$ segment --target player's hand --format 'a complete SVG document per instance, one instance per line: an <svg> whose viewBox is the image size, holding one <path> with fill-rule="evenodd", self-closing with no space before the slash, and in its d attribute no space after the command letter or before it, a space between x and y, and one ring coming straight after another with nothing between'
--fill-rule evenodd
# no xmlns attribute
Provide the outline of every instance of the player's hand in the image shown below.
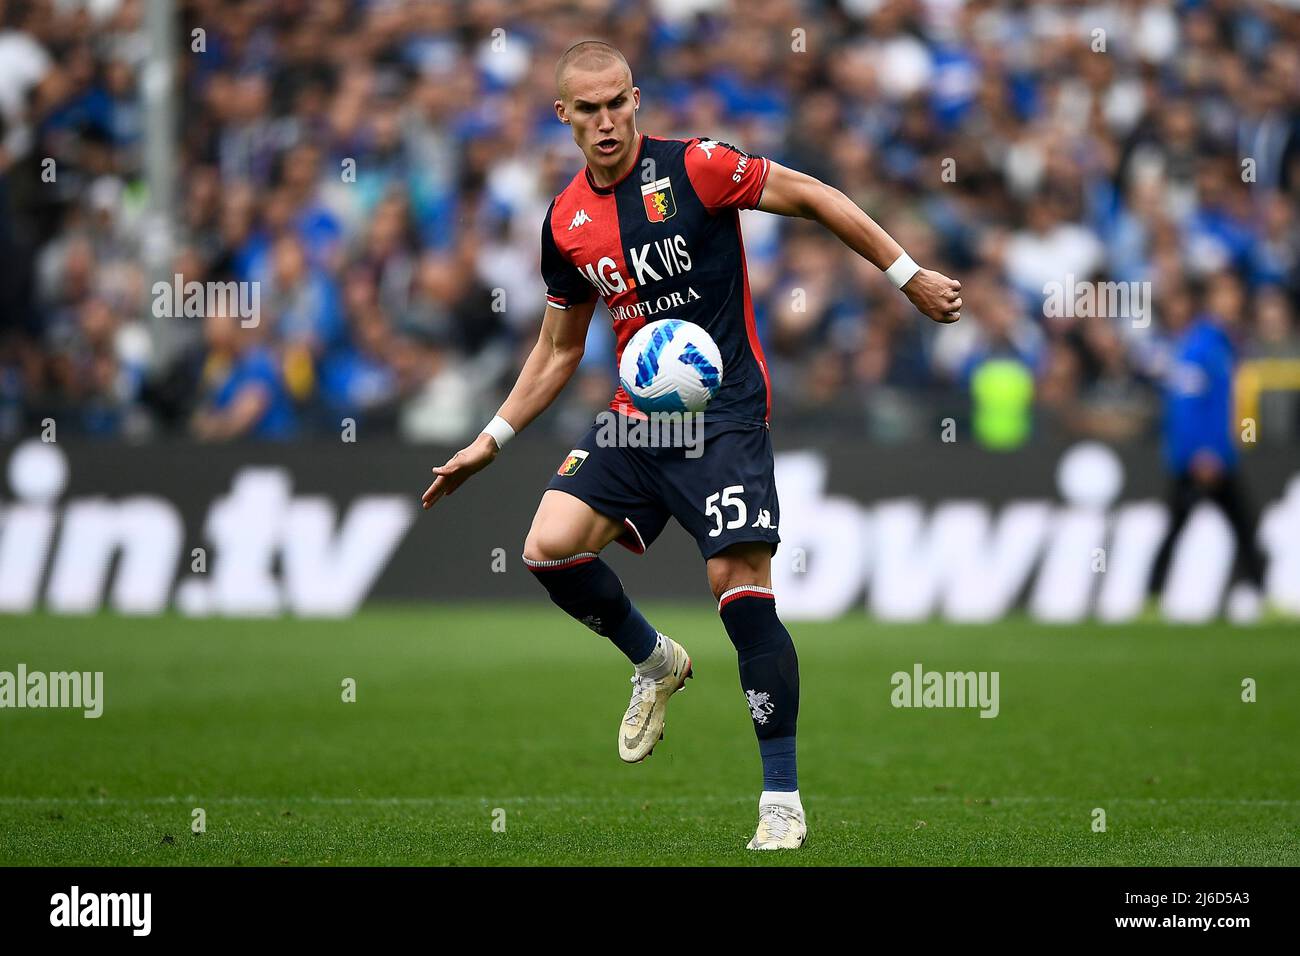
<svg viewBox="0 0 1300 956"><path fill-rule="evenodd" d="M962 301L960 294L961 282L934 271L919 269L901 289L919 311L934 321L946 324L959 320Z"/></svg>
<svg viewBox="0 0 1300 956"><path fill-rule="evenodd" d="M444 465L430 469L437 476L422 496L423 509L428 510L444 495L450 495L469 478L492 462L500 451L491 435L481 434L470 445L460 450Z"/></svg>

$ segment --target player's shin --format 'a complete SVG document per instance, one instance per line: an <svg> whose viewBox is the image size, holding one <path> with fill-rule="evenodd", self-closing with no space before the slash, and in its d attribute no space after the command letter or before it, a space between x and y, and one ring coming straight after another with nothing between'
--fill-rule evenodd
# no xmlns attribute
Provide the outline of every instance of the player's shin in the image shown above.
<svg viewBox="0 0 1300 956"><path fill-rule="evenodd" d="M629 600L616 573L594 553L587 552L556 560L542 561L523 558L524 562L546 589L552 601L565 612L597 633L610 639L634 664L645 664L657 650L658 634Z"/></svg>
<svg viewBox="0 0 1300 956"><path fill-rule="evenodd" d="M797 793L795 739L799 700L798 656L789 633L776 614L774 595L770 589L754 586L731 588L720 596L719 612L731 640L737 649L741 684L751 713L763 763L764 793Z"/></svg>

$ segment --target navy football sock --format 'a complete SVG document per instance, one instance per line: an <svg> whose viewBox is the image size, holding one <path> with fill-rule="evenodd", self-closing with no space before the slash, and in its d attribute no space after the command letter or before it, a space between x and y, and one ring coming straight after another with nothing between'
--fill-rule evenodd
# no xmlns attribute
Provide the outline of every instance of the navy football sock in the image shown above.
<svg viewBox="0 0 1300 956"><path fill-rule="evenodd" d="M587 552L552 561L533 561L524 557L525 563L547 590L552 601L571 616L599 634L608 638L635 664L645 661L656 647L657 632L630 602L616 573L594 553Z"/></svg>
<svg viewBox="0 0 1300 956"><path fill-rule="evenodd" d="M796 741L794 736L780 738L762 739L758 742L763 765L764 791L777 792L789 792L797 790Z"/></svg>
<svg viewBox="0 0 1300 956"><path fill-rule="evenodd" d="M789 791L798 790L795 751L795 740L799 698L798 660L792 639L776 614L774 597L770 589L748 586L735 588L723 593L719 606L721 618L738 655L741 682L751 713L763 763L764 791Z"/></svg>

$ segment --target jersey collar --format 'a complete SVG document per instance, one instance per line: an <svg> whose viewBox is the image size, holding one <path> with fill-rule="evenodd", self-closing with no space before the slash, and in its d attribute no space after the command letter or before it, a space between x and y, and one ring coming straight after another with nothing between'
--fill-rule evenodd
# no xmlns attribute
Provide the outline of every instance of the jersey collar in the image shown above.
<svg viewBox="0 0 1300 956"><path fill-rule="evenodd" d="M626 172L620 178L610 185L605 187L597 186L593 180L589 166L583 167L587 186L595 193L599 195L610 195L628 177L638 164L645 144L646 135L638 131L638 144L636 152L636 159Z"/></svg>

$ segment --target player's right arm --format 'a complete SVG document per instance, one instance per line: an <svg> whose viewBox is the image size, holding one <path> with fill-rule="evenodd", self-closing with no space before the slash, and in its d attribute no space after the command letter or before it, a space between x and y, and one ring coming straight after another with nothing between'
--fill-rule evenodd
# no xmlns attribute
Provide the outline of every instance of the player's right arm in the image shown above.
<svg viewBox="0 0 1300 956"><path fill-rule="evenodd" d="M871 262L888 275L891 264L904 260L911 263L900 244L841 191L806 174L769 162L768 174L757 206L760 210L786 216L804 218L819 222L857 254ZM946 324L959 320L962 303L960 296L960 282L937 272L919 268L912 262L909 275L900 287L918 311L937 322Z"/></svg>
<svg viewBox="0 0 1300 956"><path fill-rule="evenodd" d="M823 225L853 251L878 267L899 287L921 313L937 322L950 323L960 319L960 282L936 272L919 268L905 253L901 245L842 192L817 179L761 157L752 157L728 144L712 140L693 140L686 150L685 165L692 186L710 214L724 208L757 209L778 215L810 219Z"/></svg>
<svg viewBox="0 0 1300 956"><path fill-rule="evenodd" d="M583 357L587 332L595 307L595 300L563 308L547 305L540 334L509 395L497 414L517 432L527 426L553 402L573 375ZM458 452L443 465L432 469L436 477L422 496L423 508L431 508L442 496L451 494L470 477L492 462L500 450L496 440L484 431L469 445Z"/></svg>

